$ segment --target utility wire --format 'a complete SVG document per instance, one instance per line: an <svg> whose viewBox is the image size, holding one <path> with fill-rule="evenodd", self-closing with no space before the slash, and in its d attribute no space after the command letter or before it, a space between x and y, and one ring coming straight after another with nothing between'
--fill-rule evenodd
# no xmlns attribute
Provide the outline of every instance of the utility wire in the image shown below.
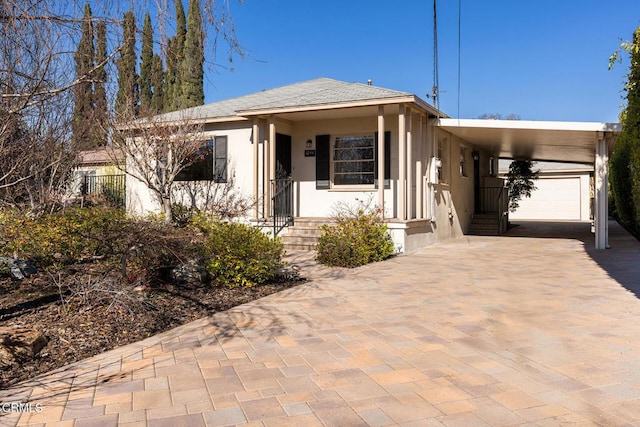
<svg viewBox="0 0 640 427"><path fill-rule="evenodd" d="M457 113L458 121L460 118L460 101L461 95L460 97L461 81L461 0L458 0L458 59L457 82Z"/></svg>

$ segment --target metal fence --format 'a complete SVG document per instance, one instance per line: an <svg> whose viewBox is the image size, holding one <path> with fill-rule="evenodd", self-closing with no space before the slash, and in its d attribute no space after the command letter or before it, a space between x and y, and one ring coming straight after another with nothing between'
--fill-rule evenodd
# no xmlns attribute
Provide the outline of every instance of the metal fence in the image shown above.
<svg viewBox="0 0 640 427"><path fill-rule="evenodd" d="M97 196L104 197L108 203L113 205L125 208L126 193L125 178L125 174L119 174L117 175L87 175L83 176L81 186L81 192L82 196Z"/></svg>

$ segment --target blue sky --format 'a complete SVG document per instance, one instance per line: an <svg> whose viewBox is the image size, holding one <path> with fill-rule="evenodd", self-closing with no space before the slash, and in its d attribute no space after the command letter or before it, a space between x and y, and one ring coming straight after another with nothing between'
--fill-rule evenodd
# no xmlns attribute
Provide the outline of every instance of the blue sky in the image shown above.
<svg viewBox="0 0 640 427"><path fill-rule="evenodd" d="M606 2L591 0L462 0L460 96L458 109L458 0L438 0L440 108L452 117L475 118L484 113L517 114L524 120L617 121L621 103L621 90L628 61L608 72L608 58L620 43L620 38L629 39L640 22L640 0L610 0ZM242 6L236 0L230 0L238 38L245 48L248 58L227 63L224 46L219 46L217 59L219 66L206 68L205 89L206 103L320 77L363 83L372 78L374 85L413 93L426 100L433 84L433 49L432 0L384 2L357 0L327 0L316 2L295 0L246 0Z"/></svg>

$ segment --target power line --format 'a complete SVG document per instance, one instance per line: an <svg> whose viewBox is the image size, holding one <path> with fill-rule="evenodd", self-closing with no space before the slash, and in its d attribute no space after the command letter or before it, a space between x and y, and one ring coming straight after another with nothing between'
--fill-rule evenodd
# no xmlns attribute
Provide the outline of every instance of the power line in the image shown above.
<svg viewBox="0 0 640 427"><path fill-rule="evenodd" d="M460 117L460 100L461 78L461 0L458 0L458 54L457 85L457 114L458 120Z"/></svg>

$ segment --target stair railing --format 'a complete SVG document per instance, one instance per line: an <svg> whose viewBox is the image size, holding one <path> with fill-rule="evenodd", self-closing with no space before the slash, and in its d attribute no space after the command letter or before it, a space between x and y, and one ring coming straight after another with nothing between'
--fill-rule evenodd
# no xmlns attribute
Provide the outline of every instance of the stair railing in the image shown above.
<svg viewBox="0 0 640 427"><path fill-rule="evenodd" d="M289 178L271 180L272 190L273 197L271 198L272 214L273 221L274 239L283 228L294 224L293 208L294 204L293 189L293 180Z"/></svg>

